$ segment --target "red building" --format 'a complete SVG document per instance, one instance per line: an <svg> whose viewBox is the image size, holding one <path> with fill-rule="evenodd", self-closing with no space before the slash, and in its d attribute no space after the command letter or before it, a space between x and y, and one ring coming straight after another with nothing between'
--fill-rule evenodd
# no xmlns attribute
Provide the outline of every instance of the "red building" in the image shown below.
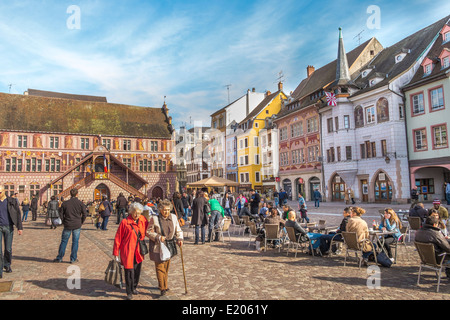
<svg viewBox="0 0 450 320"><path fill-rule="evenodd" d="M76 186L79 190L79 199L87 201L97 199L104 195L111 199L115 199L121 191L126 196L132 193L142 197L165 197L176 189L176 176L173 130L166 103L162 108L151 108L109 103L102 97L83 96L33 90L29 90L23 95L16 95L0 93L0 111L2 115L0 122L0 173L1 181L8 194L17 193L19 201L38 193L41 204L53 195L70 198L70 190Z"/></svg>

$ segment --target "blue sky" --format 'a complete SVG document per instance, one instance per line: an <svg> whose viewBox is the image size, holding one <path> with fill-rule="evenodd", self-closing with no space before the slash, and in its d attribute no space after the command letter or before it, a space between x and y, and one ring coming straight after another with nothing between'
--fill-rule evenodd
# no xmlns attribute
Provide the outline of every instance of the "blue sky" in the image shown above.
<svg viewBox="0 0 450 320"><path fill-rule="evenodd" d="M401 1L310 1L288 0L281 1L189 0L156 1L118 0L51 0L8 1L0 0L0 60L2 64L0 75L0 91L21 94L29 88L78 94L106 96L109 102L161 108L165 97L176 128L185 122L203 121L206 125L210 124L210 114L228 104L228 95L226 85L230 84L230 101L243 95L248 89L255 88L259 92L276 91L279 72L284 72L284 92L289 93L306 77L306 66L312 65L318 68L337 58L338 27L343 27L345 47L348 52L358 45L357 34L363 30L361 42L375 37L386 47L446 16L450 11L450 0L425 1L421 0ZM367 22L374 12L366 12L371 4L380 7L380 29L369 29ZM74 12L67 9L74 4L80 9L79 29L68 29L67 21L73 18Z"/></svg>

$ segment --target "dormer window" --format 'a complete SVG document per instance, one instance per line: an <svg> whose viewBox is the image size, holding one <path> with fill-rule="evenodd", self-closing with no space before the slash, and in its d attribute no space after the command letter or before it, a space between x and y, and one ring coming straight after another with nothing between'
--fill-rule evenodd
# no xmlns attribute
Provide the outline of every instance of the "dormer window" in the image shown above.
<svg viewBox="0 0 450 320"><path fill-rule="evenodd" d="M440 33L442 34L443 38L443 44L449 42L450 40L450 27L449 25L445 25L443 29L442 29Z"/></svg>
<svg viewBox="0 0 450 320"><path fill-rule="evenodd" d="M424 73L424 76L428 76L432 72L433 68L433 62L429 57L425 58L421 65L422 65Z"/></svg>
<svg viewBox="0 0 450 320"><path fill-rule="evenodd" d="M427 64L426 66L425 64L424 70L424 74L427 75L431 74L432 68L432 64Z"/></svg>
<svg viewBox="0 0 450 320"><path fill-rule="evenodd" d="M441 60L441 68L444 69L449 67L450 65L450 50L446 48L444 48L439 56L440 62Z"/></svg>
<svg viewBox="0 0 450 320"><path fill-rule="evenodd" d="M402 61L405 55L404 54L400 54L395 57L395 62L397 63Z"/></svg>
<svg viewBox="0 0 450 320"><path fill-rule="evenodd" d="M448 68L450 65L450 56L446 56L448 57L443 58L442 63L442 68L445 69L443 68Z"/></svg>
<svg viewBox="0 0 450 320"><path fill-rule="evenodd" d="M450 32L448 32L444 34L444 43L449 42L450 40Z"/></svg>

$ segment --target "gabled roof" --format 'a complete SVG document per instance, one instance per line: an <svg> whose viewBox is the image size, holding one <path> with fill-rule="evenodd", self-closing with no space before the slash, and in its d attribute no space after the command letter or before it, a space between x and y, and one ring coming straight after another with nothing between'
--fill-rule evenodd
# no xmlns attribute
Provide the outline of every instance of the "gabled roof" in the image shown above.
<svg viewBox="0 0 450 320"><path fill-rule="evenodd" d="M291 97L295 100L301 99L323 88L331 83L336 80L337 62L337 58L335 60L320 68L314 71L309 78L304 79L294 91ZM347 57L348 65L351 67L371 41L378 41L374 38L372 38L357 47L351 51L347 53Z"/></svg>
<svg viewBox="0 0 450 320"><path fill-rule="evenodd" d="M430 60L435 62L432 72L428 75L424 77L424 71L423 67L418 68L417 72L413 77L408 85L403 88L406 89L419 84L428 81L428 79L435 79L440 76L444 76L450 72L450 67L443 69L442 66L442 61L438 58L444 50L450 51L450 42L443 43L442 36L437 39L432 47L429 52L426 58L430 59Z"/></svg>
<svg viewBox="0 0 450 320"><path fill-rule="evenodd" d="M356 92L352 97L357 96L370 91L387 85L413 66L424 52L425 52L433 41L438 35L442 28L450 17L448 16L419 31L403 39L390 47L386 48L368 64L368 67L374 66L374 69L363 79L357 78L355 81L365 83L366 87ZM387 77L372 87L369 86L368 81L374 73L387 74ZM406 48L410 52L405 56L401 62L396 63L395 56L400 52L404 52Z"/></svg>
<svg viewBox="0 0 450 320"><path fill-rule="evenodd" d="M77 100L61 98L0 93L0 129L7 130L21 130L31 132L47 132L67 134L93 134L100 135L171 139L172 134L169 128L169 120L162 108L152 108L110 103Z"/></svg>
<svg viewBox="0 0 450 320"><path fill-rule="evenodd" d="M239 124L240 125L250 120L254 117L258 115L261 111L263 111L266 106L271 103L273 99L281 93L282 93L282 91L278 91L276 92L266 96L261 103L252 110Z"/></svg>

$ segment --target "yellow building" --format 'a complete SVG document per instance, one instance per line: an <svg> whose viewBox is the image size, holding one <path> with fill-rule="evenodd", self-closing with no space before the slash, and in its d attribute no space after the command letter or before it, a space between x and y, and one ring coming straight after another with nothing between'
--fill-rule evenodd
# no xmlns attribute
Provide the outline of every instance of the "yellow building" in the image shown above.
<svg viewBox="0 0 450 320"><path fill-rule="evenodd" d="M283 99L288 99L282 90L282 83L279 83L277 92L273 93L268 91L264 99L244 120L239 123L239 128L236 133L237 141L237 153L238 175L240 186L240 191L247 191L253 189L261 191L263 186L261 173L262 167L260 155L260 145L259 132L266 127L266 122L274 115L279 113L283 104Z"/></svg>

